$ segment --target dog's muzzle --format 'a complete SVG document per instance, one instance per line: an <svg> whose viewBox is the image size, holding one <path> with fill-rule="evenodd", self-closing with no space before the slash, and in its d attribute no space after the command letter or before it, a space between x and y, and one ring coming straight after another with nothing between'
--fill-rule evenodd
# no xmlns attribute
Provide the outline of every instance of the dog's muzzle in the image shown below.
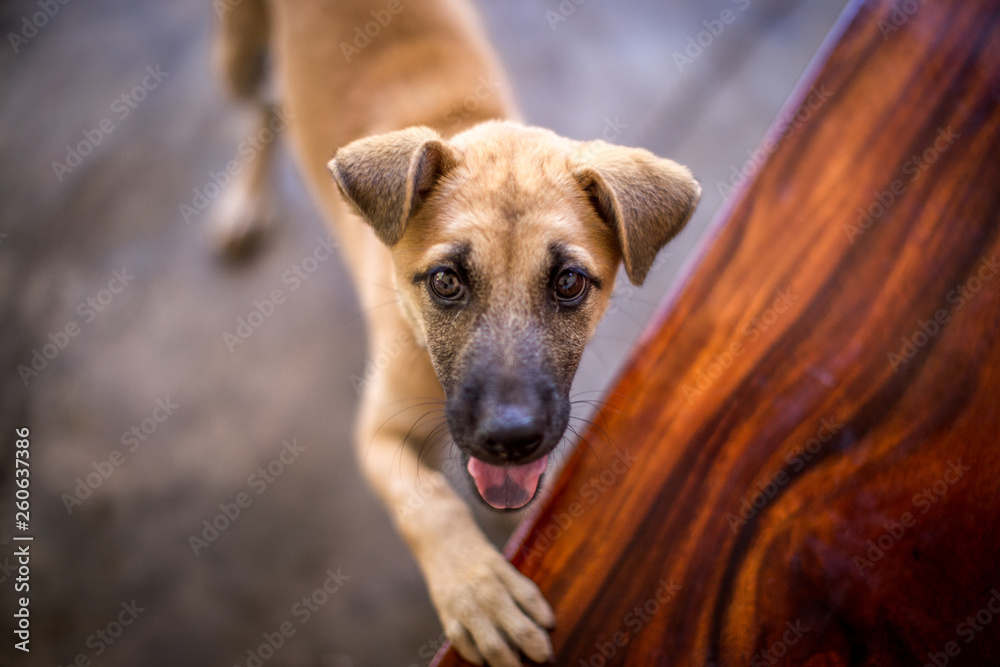
<svg viewBox="0 0 1000 667"><path fill-rule="evenodd" d="M457 445L469 458L467 468L481 497L492 507L503 510L522 508L535 497L548 462L548 455L560 440L568 422L568 401L560 396L553 383L542 377L520 378L479 374L467 380L447 402L447 416L449 427Z"/></svg>

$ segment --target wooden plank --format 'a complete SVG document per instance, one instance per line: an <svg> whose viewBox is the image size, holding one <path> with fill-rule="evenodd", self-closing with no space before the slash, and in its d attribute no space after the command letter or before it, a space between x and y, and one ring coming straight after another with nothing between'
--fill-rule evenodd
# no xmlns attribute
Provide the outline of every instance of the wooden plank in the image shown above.
<svg viewBox="0 0 1000 667"><path fill-rule="evenodd" d="M793 107L800 121L772 130L773 154L727 211L694 269L635 351L602 411L607 418L587 432L534 521L522 527L508 548L514 563L540 585L558 614L553 638L559 665L841 665L1000 664L1000 266L1000 6L992 0L874 0L853 4L829 59L803 82ZM450 651L438 665L464 664Z"/></svg>

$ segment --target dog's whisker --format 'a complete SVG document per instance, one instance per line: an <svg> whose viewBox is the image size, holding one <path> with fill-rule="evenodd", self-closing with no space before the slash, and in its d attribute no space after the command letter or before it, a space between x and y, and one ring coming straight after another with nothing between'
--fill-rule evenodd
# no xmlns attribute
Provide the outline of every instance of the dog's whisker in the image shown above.
<svg viewBox="0 0 1000 667"><path fill-rule="evenodd" d="M362 310L362 314L370 313L380 308L391 305L401 303L400 298L397 298Z"/></svg>
<svg viewBox="0 0 1000 667"><path fill-rule="evenodd" d="M599 406L603 408L612 409L618 412L621 412L621 408L615 404L609 401L594 399L575 399L571 401L571 405L582 404L586 404L596 408Z"/></svg>
<svg viewBox="0 0 1000 667"><path fill-rule="evenodd" d="M603 427L588 419L579 417L572 417L571 415L570 419L575 419L588 425L593 428L589 430L596 430L600 432L603 436L609 446L612 446L612 442L610 436Z"/></svg>
<svg viewBox="0 0 1000 667"><path fill-rule="evenodd" d="M416 420L411 426L404 437L402 442L406 443L410 439L410 435L412 434L414 429L419 425L421 421L430 415L437 413L443 413L443 408L436 408L431 410L427 411Z"/></svg>
<svg viewBox="0 0 1000 667"><path fill-rule="evenodd" d="M595 399L586 399L578 398L570 401L571 405L582 404L586 404L592 406L601 406L605 408L612 408L618 411L622 409L610 401Z"/></svg>
<svg viewBox="0 0 1000 667"><path fill-rule="evenodd" d="M439 410L442 414L439 421L435 424L429 422L428 427L433 424L433 428L427 433L421 442L417 452L418 465L425 451L429 448L432 450L442 441L434 439L439 437L442 432L447 432L447 425L443 410Z"/></svg>
<svg viewBox="0 0 1000 667"><path fill-rule="evenodd" d="M622 398L632 403L636 403L636 400L632 397L620 393L615 391L608 392L603 389L596 389L594 390L582 390L571 395L571 398L593 393L599 393L611 397L611 396Z"/></svg>
<svg viewBox="0 0 1000 667"><path fill-rule="evenodd" d="M413 422L406 434L402 439L400 445L400 473L402 473L402 451L408 444L410 437L413 432L423 420L432 415L439 413L442 415L441 419L443 420L443 408L435 408L425 412ZM420 465L419 467L420 455L423 448L422 444L417 453L417 474L419 475ZM440 428L440 423L433 428ZM427 441L425 436L424 441ZM427 403L422 404L426 405Z"/></svg>
<svg viewBox="0 0 1000 667"><path fill-rule="evenodd" d="M428 401L419 402L404 408L387 417L373 432L368 444L365 449L365 453L362 459L362 464L367 464L367 459L368 453L381 431L389 422L408 410L417 408L428 405L437 405L442 403L436 399L432 399ZM386 406L406 401L419 400L419 398L408 398L395 401L386 404ZM405 444L405 438L402 443ZM392 460L395 461L395 455Z"/></svg>
<svg viewBox="0 0 1000 667"><path fill-rule="evenodd" d="M575 437L575 447L581 447L581 446L593 456L599 467L603 469L603 462L597 452L584 436L579 433L572 425L568 424L566 429L571 430Z"/></svg>
<svg viewBox="0 0 1000 667"><path fill-rule="evenodd" d="M567 424L567 431L571 432L574 438L571 444L575 446L581 439L581 435L571 424ZM569 441L565 433L564 434L560 442L561 445L562 440Z"/></svg>
<svg viewBox="0 0 1000 667"><path fill-rule="evenodd" d="M602 408L610 407L614 408L620 412L615 406L606 404L602 407L601 402L582 399L583 400L572 401L570 405L584 404L588 405L599 414L606 426L608 422L607 418Z"/></svg>
<svg viewBox="0 0 1000 667"><path fill-rule="evenodd" d="M390 291L400 294L398 288L393 284L386 284L379 282L375 280L368 279L361 276L355 275L355 279L360 283L361 282Z"/></svg>
<svg viewBox="0 0 1000 667"><path fill-rule="evenodd" d="M374 432L373 439L377 436L380 431L391 421L400 415L409 410L430 405L436 405L436 401L425 401L423 402L417 403L401 409L397 411L385 419Z"/></svg>
<svg viewBox="0 0 1000 667"><path fill-rule="evenodd" d="M387 408L404 402L417 400L423 402L415 405L421 406L431 404L439 404L443 406L445 402L444 399L433 396L411 396L408 397L382 403L381 406Z"/></svg>

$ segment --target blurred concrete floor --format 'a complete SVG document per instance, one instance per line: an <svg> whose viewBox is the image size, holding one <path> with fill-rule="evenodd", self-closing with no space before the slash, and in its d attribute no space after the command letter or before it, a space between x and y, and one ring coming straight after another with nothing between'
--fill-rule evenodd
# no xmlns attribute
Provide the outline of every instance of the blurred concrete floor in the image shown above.
<svg viewBox="0 0 1000 667"><path fill-rule="evenodd" d="M208 60L213 11L210 3L95 0L66 4L34 34L23 23L42 9L37 0L2 4L0 57L0 319L0 665L68 665L81 658L100 665L255 665L273 665L337 667L426 664L440 642L440 630L417 568L377 502L356 473L349 440L357 396L350 376L363 374L363 322L338 257L317 264L295 291L282 277L309 257L325 233L288 159L283 157L273 185L278 202L278 226L257 258L239 267L215 259L206 238L207 211L186 222L182 213L243 141L237 110L224 99ZM622 280L609 314L585 358L574 388L596 398L612 379L632 342L676 277L723 198L719 185L741 169L845 3L789 0L630 1L590 0L556 23L559 0L479 3L528 121L579 139L613 136L616 143L642 146L691 166L706 190L697 215L639 291ZM31 654L13 651L13 432L26 425L32 431ZM288 297L247 341L230 350L223 337L276 287ZM53 167L88 134L98 146L67 171ZM116 101L152 72L141 100L128 107ZM36 350L50 357L36 376L20 376ZM89 475L95 489L68 508L66 499ZM704 46L688 63L676 60L700 35ZM716 36L705 33L726 9L732 19ZM239 498L246 505L233 520L219 519ZM329 571L340 575L336 593L322 591ZM499 540L512 528L484 517ZM204 521L227 526L208 542ZM127 628L114 625L134 600ZM277 642L282 623L295 634ZM206 540L195 555L192 535Z"/></svg>

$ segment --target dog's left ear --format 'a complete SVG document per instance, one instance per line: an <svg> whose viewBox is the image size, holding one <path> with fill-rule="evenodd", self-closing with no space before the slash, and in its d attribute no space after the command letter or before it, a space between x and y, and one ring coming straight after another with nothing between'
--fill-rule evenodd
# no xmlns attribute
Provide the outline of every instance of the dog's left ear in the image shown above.
<svg viewBox="0 0 1000 667"><path fill-rule="evenodd" d="M641 285L649 271L657 254L685 225L693 213L701 195L701 188L687 168L671 160L660 158L645 150L615 146L601 140L582 144L582 151L577 157L574 175L594 206L598 214L614 231L618 239L626 272L632 284Z"/></svg>
<svg viewBox="0 0 1000 667"><path fill-rule="evenodd" d="M340 149L327 165L341 192L371 226L380 240L389 247L394 246L402 236L406 223L432 189L440 177L454 166L456 159L453 149L444 142L438 133L428 127L414 127L356 140Z"/></svg>

